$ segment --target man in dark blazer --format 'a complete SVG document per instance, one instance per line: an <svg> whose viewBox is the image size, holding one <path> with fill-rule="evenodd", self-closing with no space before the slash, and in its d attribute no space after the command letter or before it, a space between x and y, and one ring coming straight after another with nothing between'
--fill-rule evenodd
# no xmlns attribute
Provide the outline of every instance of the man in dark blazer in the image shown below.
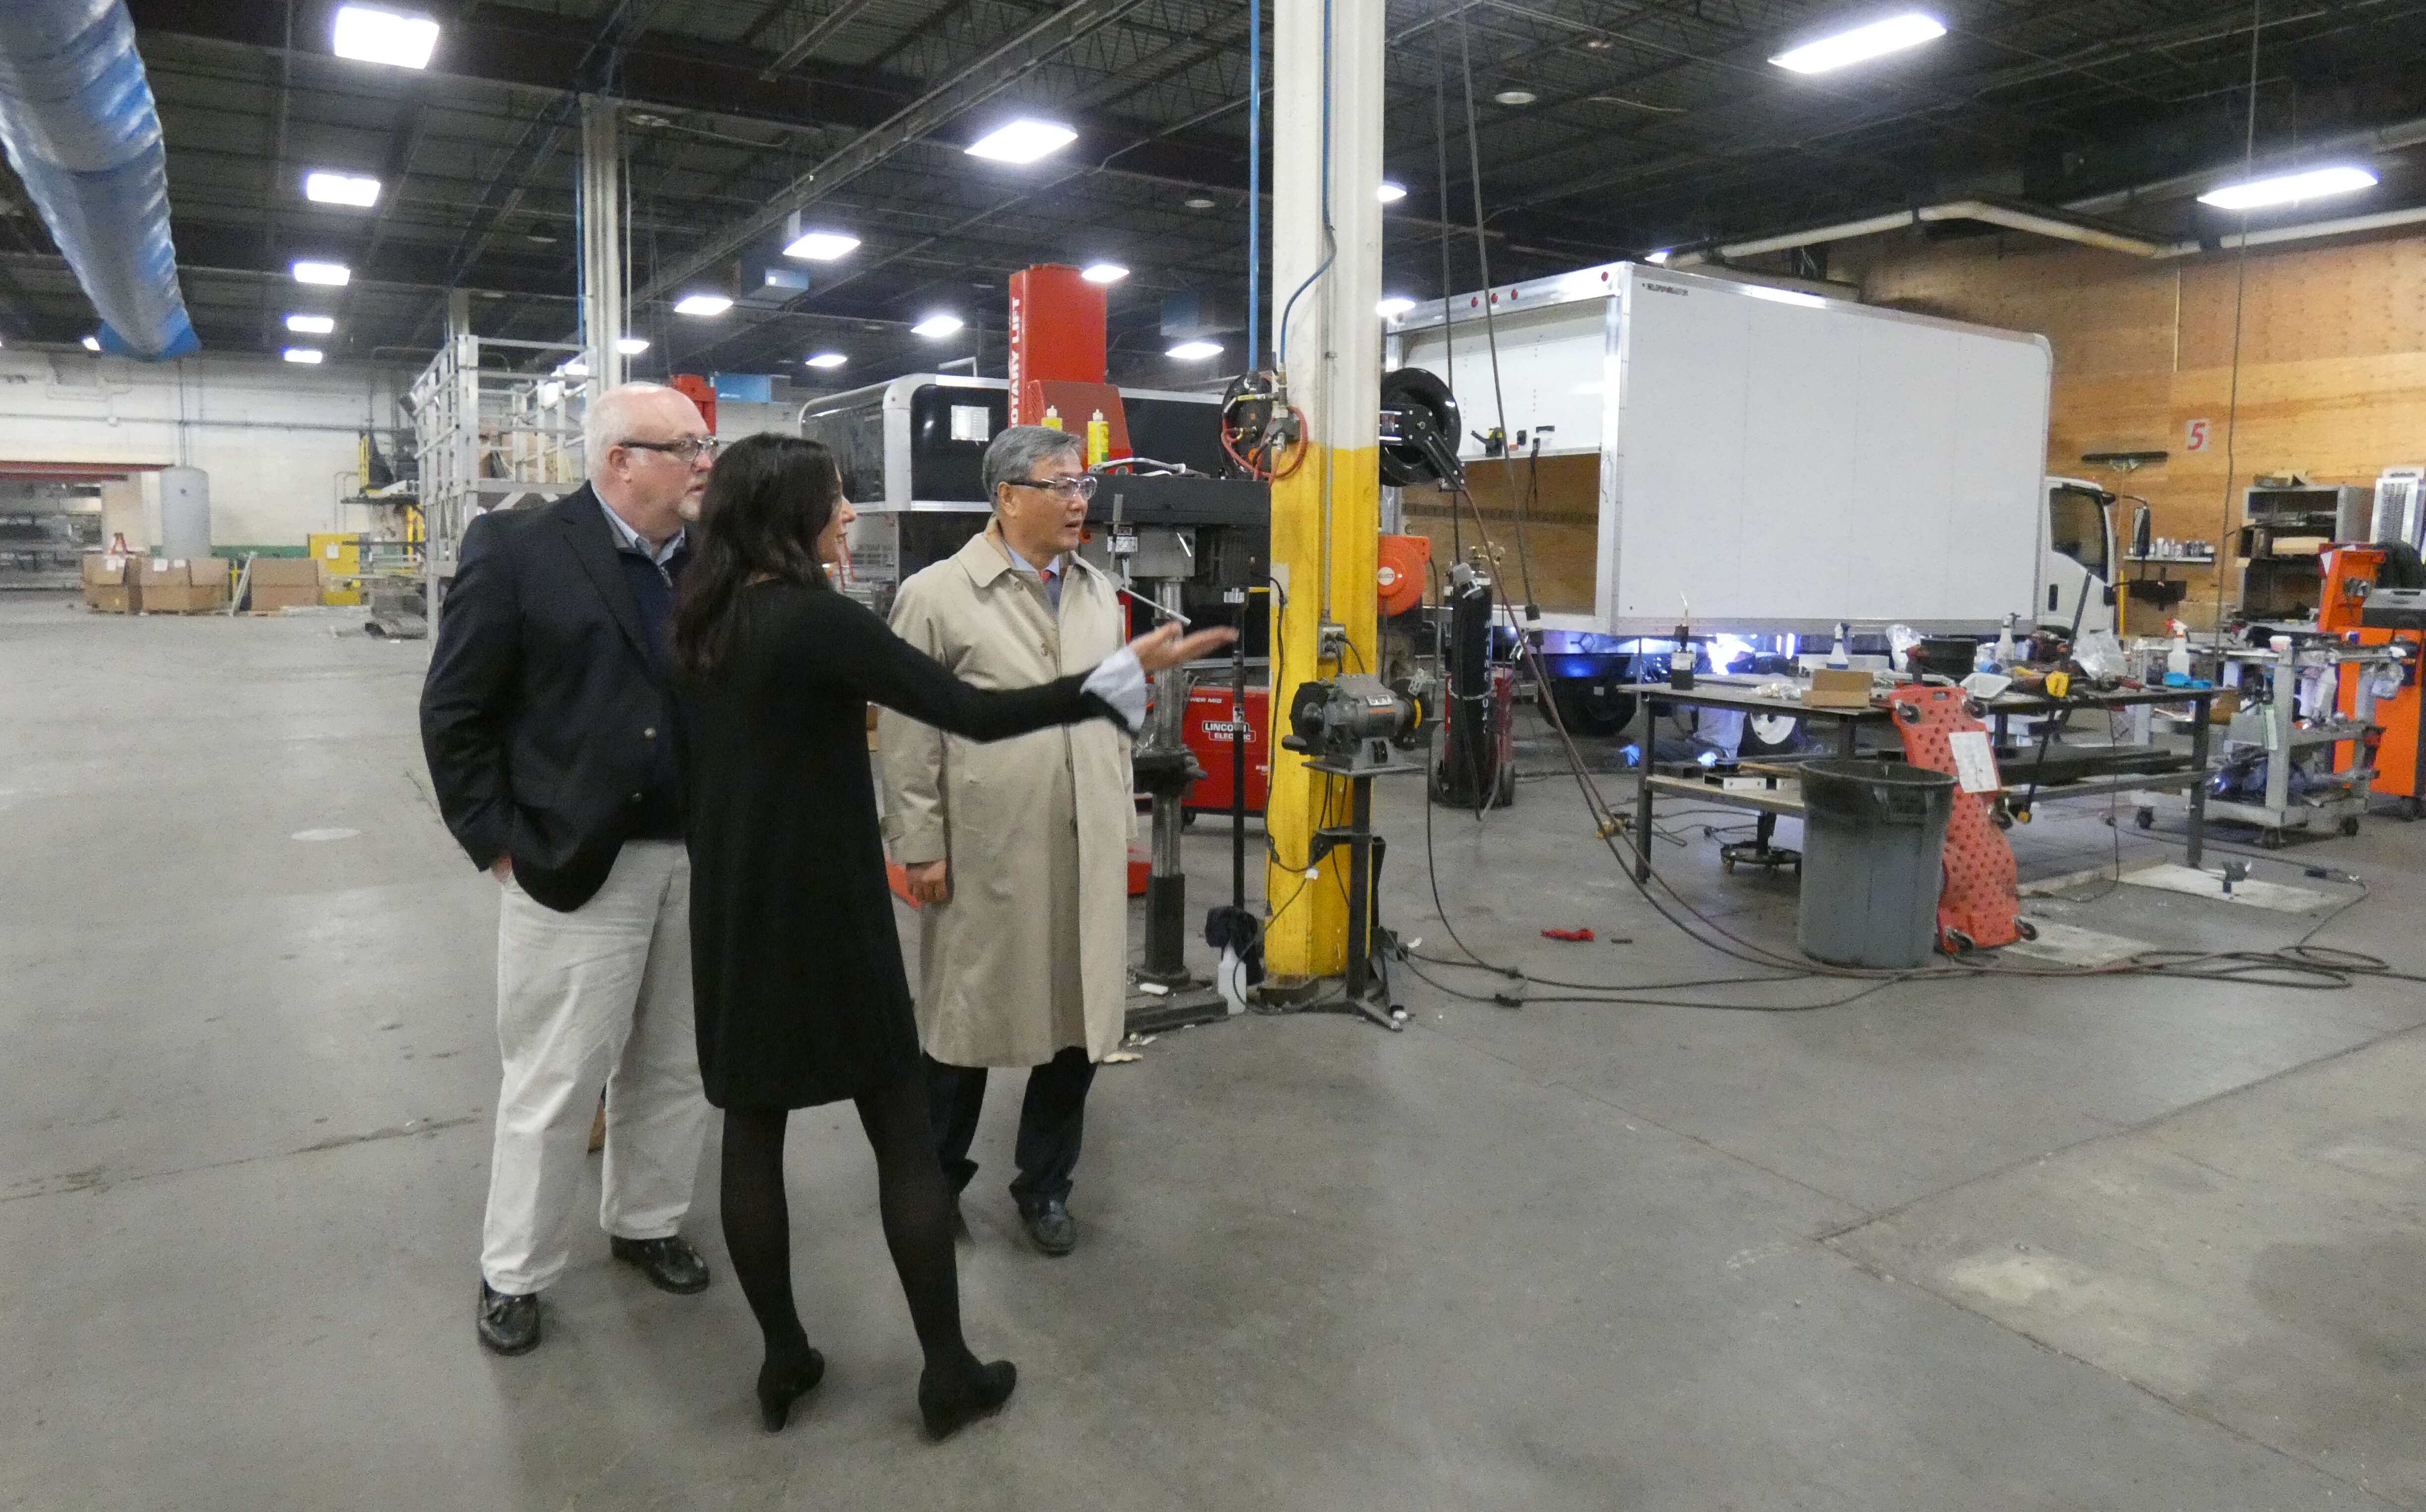
<svg viewBox="0 0 2426 1512"><path fill-rule="evenodd" d="M494 1353L521 1354L540 1343L539 1295L567 1265L571 1210L602 1085L606 1126L601 1215L613 1252L666 1292L694 1293L708 1285L707 1267L678 1231L690 1198L706 1121L693 1025L687 909L689 892L666 630L686 555L685 534L713 465L715 442L692 401L671 388L636 382L600 395L584 420L590 483L547 507L479 516L466 530L420 703L424 748L445 822L472 860L499 884L498 1017L502 1067L484 1230L477 1335Z"/></svg>

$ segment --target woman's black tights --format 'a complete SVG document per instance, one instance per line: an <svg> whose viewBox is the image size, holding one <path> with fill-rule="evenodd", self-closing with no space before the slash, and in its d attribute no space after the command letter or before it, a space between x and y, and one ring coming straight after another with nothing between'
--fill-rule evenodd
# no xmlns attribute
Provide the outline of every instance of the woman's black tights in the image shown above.
<svg viewBox="0 0 2426 1512"><path fill-rule="evenodd" d="M962 1333L952 1226L953 1202L935 1155L920 1080L914 1071L856 1099L857 1110L877 1162L882 1228L930 1371L956 1380L978 1370ZM737 1279L764 1333L769 1368L784 1370L805 1359L809 1346L794 1301L789 1257L790 1234L783 1160L787 1110L728 1109L725 1116L720 1194L723 1231Z"/></svg>

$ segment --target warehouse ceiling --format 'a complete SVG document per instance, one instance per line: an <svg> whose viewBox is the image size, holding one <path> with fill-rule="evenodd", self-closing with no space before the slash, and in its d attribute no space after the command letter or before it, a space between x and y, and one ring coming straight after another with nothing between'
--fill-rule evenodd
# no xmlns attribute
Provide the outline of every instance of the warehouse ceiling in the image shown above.
<svg viewBox="0 0 2426 1512"><path fill-rule="evenodd" d="M174 237L191 316L207 350L276 351L290 310L333 314L331 356L419 363L443 334L446 287L471 287L481 334L559 341L574 326L577 90L625 100L635 333L653 342L635 371L779 372L801 383L871 380L971 355L1000 373L1007 275L1030 262L1113 260L1134 271L1110 291L1116 380L1177 384L1205 375L1163 355L1162 298L1190 292L1237 313L1245 284L1246 0L580 0L421 6L443 24L437 56L420 72L332 56L331 0L129 0L167 137ZM1387 211L1386 287L1418 298L1448 283L1478 283L1465 111L1469 68L1490 274L1498 282L1662 248L1714 243L1977 194L2053 206L2240 160L2255 15L2260 154L2426 116L2426 3L2164 0L1947 0L1930 7L1950 30L1934 43L1835 73L1797 76L1766 62L1784 47L1878 13L1878 8L1790 0L1392 0L1387 14L1386 169L1409 192ZM0 337L71 346L95 322L14 180L0 172ZM1078 141L1027 169L983 162L962 150L983 130L1023 113L1068 121ZM2229 230L2179 187L2103 217L2180 237ZM833 265L784 264L780 217L792 206L863 243ZM2426 176L2379 152L2380 186L2334 207L2341 215L2426 202ZM367 210L307 202L299 181L315 168L379 177L384 188ZM340 291L299 288L285 269L309 256L347 262L355 278ZM747 297L713 320L672 314L673 297L707 287ZM969 322L959 337L928 342L907 328L937 310ZM806 270L806 292L765 291L767 265ZM821 349L851 360L825 378L799 365ZM1824 273L1818 249L1790 255L1792 271Z"/></svg>

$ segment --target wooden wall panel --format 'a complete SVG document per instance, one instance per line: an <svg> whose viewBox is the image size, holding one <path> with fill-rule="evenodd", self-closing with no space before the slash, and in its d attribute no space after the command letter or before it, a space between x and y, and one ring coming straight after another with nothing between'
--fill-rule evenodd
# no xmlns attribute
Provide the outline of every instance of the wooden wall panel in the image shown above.
<svg viewBox="0 0 2426 1512"><path fill-rule="evenodd" d="M1523 603L1526 596L1525 556L1529 555L1532 589L1545 611L1588 614L1595 609L1598 548L1599 456L1588 455L1540 458L1538 477L1530 461L1473 461L1467 467L1469 490L1496 555L1499 589L1509 600ZM1410 534L1423 535L1432 541L1433 561L1443 575L1455 560L1458 542L1470 551L1480 547L1470 510L1438 488L1405 490L1401 496L1403 528ZM1526 504L1525 551L1520 553L1515 507ZM1454 509L1460 528L1451 528Z"/></svg>
<svg viewBox="0 0 2426 1512"><path fill-rule="evenodd" d="M2137 373L2171 366L2174 352L2176 292L2174 267L2102 253L2092 263L2072 255L2079 249L2046 245L1999 255L1994 242L1985 239L1887 258L1860 271L1868 303L2006 329L2034 330L2050 338L2058 376L2091 378Z"/></svg>
<svg viewBox="0 0 2426 1512"><path fill-rule="evenodd" d="M2413 233L2252 251L2243 290L2239 253L2158 262L2014 235L1922 246L1900 234L1847 251L1837 271L1857 278L1873 303L2047 335L2056 354L2047 470L2089 478L2150 501L2156 535L2214 540L2227 521L2237 524L2240 491L2256 475L2296 472L2317 482L2370 483L2386 466L2426 463L2426 235ZM2087 451L2167 450L2169 462L2127 475L2090 468L2079 459ZM2236 314L2240 337L2238 436L2230 432ZM2213 613L2213 585L2199 583L2188 617L2204 620ZM2186 451L2187 426L2209 421L2208 449Z"/></svg>

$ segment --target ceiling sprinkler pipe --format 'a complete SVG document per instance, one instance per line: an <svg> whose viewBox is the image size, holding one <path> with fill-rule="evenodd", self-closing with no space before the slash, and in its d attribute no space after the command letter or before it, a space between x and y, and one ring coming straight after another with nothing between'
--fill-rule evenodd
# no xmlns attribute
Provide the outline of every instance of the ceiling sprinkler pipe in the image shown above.
<svg viewBox="0 0 2426 1512"><path fill-rule="evenodd" d="M1969 220L2146 258L2168 259L2197 255L2203 245L2195 240L2163 243L2087 226L2057 217L1977 200L1956 201L1721 246L1709 249L1676 253L1664 265L1683 269L1720 260L1752 256L1898 230L1914 224ZM2221 237L2218 244L2224 249L2278 245L2426 222L2426 206L2277 227Z"/></svg>
<svg viewBox="0 0 2426 1512"><path fill-rule="evenodd" d="M1746 257L1901 229L1914 223L1914 212L1903 211L1807 231L1723 245L1715 249L1723 258ZM1692 252L1670 259L1670 265L1690 265L1707 260L1707 252Z"/></svg>
<svg viewBox="0 0 2426 1512"><path fill-rule="evenodd" d="M2329 159L2386 153L2426 144L2426 116L2377 128L2321 138L2302 144L2296 151L2272 153L2258 159L2249 169L2254 176L2266 176L2275 169ZM2237 162L2065 202L2064 210L2093 215L2128 209L2139 204L2185 198L2213 187L2222 175L2240 176L2244 165Z"/></svg>
<svg viewBox="0 0 2426 1512"><path fill-rule="evenodd" d="M1916 213L1919 220L1932 223L1957 220L1971 220L2143 257L2161 256L2166 245L2149 239L2118 234L2057 217L1975 200L1928 206Z"/></svg>
<svg viewBox="0 0 2426 1512"><path fill-rule="evenodd" d="M2218 244L2223 249L2238 249L2243 246L2259 247L2353 233L2426 222L2426 207L2412 208L2268 229L2222 236ZM2204 249L2196 241L2185 241L2167 247L2158 255L2173 258L2195 255Z"/></svg>

